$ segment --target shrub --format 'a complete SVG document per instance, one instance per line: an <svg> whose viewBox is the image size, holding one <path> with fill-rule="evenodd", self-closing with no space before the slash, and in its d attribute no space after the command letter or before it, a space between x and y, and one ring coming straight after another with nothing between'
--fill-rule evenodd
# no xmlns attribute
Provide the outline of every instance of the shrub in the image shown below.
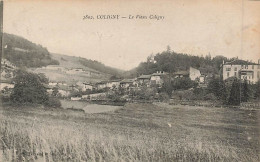
<svg viewBox="0 0 260 162"><path fill-rule="evenodd" d="M159 93L159 99L161 102L164 101L168 101L169 99L169 95L165 92L161 92L163 93Z"/></svg>
<svg viewBox="0 0 260 162"><path fill-rule="evenodd" d="M217 100L217 98L213 93L209 93L203 97L205 98L203 99L207 100L211 100L212 101Z"/></svg>
<svg viewBox="0 0 260 162"><path fill-rule="evenodd" d="M49 98L49 100L44 103L44 106L49 107L56 108L60 108L61 107L61 103L59 99L55 98Z"/></svg>

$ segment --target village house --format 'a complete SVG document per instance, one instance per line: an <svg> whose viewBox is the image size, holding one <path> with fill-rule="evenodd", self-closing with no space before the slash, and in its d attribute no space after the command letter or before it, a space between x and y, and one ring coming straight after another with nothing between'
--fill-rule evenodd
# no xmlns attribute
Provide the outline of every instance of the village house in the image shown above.
<svg viewBox="0 0 260 162"><path fill-rule="evenodd" d="M148 85L146 86L150 85L151 75L142 75L138 77L137 80L140 86L141 85Z"/></svg>
<svg viewBox="0 0 260 162"><path fill-rule="evenodd" d="M239 64L236 60L232 62L227 62L222 64L222 74L223 80L225 80L231 77L235 77L239 79L246 80L247 80L249 84L255 84L260 78L260 58L258 61L258 64L253 63L247 64Z"/></svg>
<svg viewBox="0 0 260 162"><path fill-rule="evenodd" d="M16 69L16 66L6 59L2 59L2 65L0 65L4 68L11 69Z"/></svg>
<svg viewBox="0 0 260 162"><path fill-rule="evenodd" d="M107 82L107 87L111 89L116 88L116 89L119 88L120 84L120 80L112 80Z"/></svg>
<svg viewBox="0 0 260 162"><path fill-rule="evenodd" d="M194 81L198 79L199 80L200 80L201 74L199 70L191 67L189 69L189 78Z"/></svg>
<svg viewBox="0 0 260 162"><path fill-rule="evenodd" d="M68 97L70 94L70 88L66 85L60 85L62 84L58 85L58 92L61 97Z"/></svg>
<svg viewBox="0 0 260 162"><path fill-rule="evenodd" d="M90 83L84 82L83 85L84 83L83 90L83 91L90 90L92 91L94 86L94 85Z"/></svg>
<svg viewBox="0 0 260 162"><path fill-rule="evenodd" d="M120 82L120 87L127 89L128 88L134 85L135 85L135 79L125 79Z"/></svg>
<svg viewBox="0 0 260 162"><path fill-rule="evenodd" d="M190 66L189 70L183 71L178 71L174 73L173 72L173 77L176 78L189 77L191 80L196 81L194 80L202 81L202 83L204 79L199 70L191 67Z"/></svg>
<svg viewBox="0 0 260 162"><path fill-rule="evenodd" d="M82 97L71 97L71 100L74 101L78 101L82 99Z"/></svg>
<svg viewBox="0 0 260 162"><path fill-rule="evenodd" d="M51 86L55 86L59 84L56 82L49 82L50 87Z"/></svg>
<svg viewBox="0 0 260 162"><path fill-rule="evenodd" d="M65 85L60 84L52 85L48 84L50 85L44 85L46 89L48 94L51 95L52 95L52 94L54 90L54 88L57 88L58 90L58 96L63 97L68 97L70 95L70 91L71 91L70 87L69 87Z"/></svg>
<svg viewBox="0 0 260 162"><path fill-rule="evenodd" d="M163 79L167 74L167 73L159 71L157 71L157 72L152 74L151 77L150 82L151 80L151 84L162 85L163 83Z"/></svg>
<svg viewBox="0 0 260 162"><path fill-rule="evenodd" d="M103 88L107 88L107 81L101 81L97 83L96 82L96 86L98 90L105 89Z"/></svg>
<svg viewBox="0 0 260 162"><path fill-rule="evenodd" d="M187 71L178 71L174 73L173 72L173 77L176 78L189 77L189 72Z"/></svg>
<svg viewBox="0 0 260 162"><path fill-rule="evenodd" d="M59 86L60 85L67 86L67 83L63 82L56 82L50 81L49 84L49 86Z"/></svg>
<svg viewBox="0 0 260 162"><path fill-rule="evenodd" d="M10 89L14 88L14 85L12 81L10 80L2 80L1 78L0 83L0 89L1 91L6 88Z"/></svg>
<svg viewBox="0 0 260 162"><path fill-rule="evenodd" d="M68 86L68 89L71 91L79 91L79 87L75 84L70 84L72 85ZM67 86L66 85L66 87L67 87Z"/></svg>
<svg viewBox="0 0 260 162"><path fill-rule="evenodd" d="M183 71L178 71L174 73L173 74L173 78L180 78L184 77L189 78L193 81L197 81L196 82L200 83L200 85L206 84L205 79L207 76L203 74L200 73L200 70L190 67L189 70Z"/></svg>

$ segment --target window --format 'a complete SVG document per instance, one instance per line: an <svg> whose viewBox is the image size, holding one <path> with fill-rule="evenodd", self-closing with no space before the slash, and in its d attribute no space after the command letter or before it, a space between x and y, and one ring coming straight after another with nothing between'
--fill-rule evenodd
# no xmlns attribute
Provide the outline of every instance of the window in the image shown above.
<svg viewBox="0 0 260 162"><path fill-rule="evenodd" d="M229 77L229 72L227 72L227 77Z"/></svg>
<svg viewBox="0 0 260 162"><path fill-rule="evenodd" d="M235 67L234 71L237 71L237 67Z"/></svg>
<svg viewBox="0 0 260 162"><path fill-rule="evenodd" d="M226 71L231 71L231 68L229 66L227 69L226 67Z"/></svg>
<svg viewBox="0 0 260 162"><path fill-rule="evenodd" d="M254 79L254 71L252 74L252 79Z"/></svg>
<svg viewBox="0 0 260 162"><path fill-rule="evenodd" d="M234 72L234 76L236 77L237 76L237 72Z"/></svg>
<svg viewBox="0 0 260 162"><path fill-rule="evenodd" d="M245 65L245 69L248 69L248 65Z"/></svg>
<svg viewBox="0 0 260 162"><path fill-rule="evenodd" d="M254 69L254 65L252 65L252 69Z"/></svg>

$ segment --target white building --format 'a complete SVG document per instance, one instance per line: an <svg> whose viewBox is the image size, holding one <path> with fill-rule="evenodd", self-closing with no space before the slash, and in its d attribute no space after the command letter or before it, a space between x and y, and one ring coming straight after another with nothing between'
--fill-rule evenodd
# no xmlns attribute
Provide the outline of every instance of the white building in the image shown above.
<svg viewBox="0 0 260 162"><path fill-rule="evenodd" d="M111 80L113 81L108 81L107 83L107 87L111 89L114 87L117 88L119 88L120 84L120 80Z"/></svg>
<svg viewBox="0 0 260 162"><path fill-rule="evenodd" d="M107 88L107 81L103 81L96 83L96 85L98 90L102 89Z"/></svg>
<svg viewBox="0 0 260 162"><path fill-rule="evenodd" d="M228 62L223 64L222 67L222 72L223 80L227 80L226 79L231 77L235 77L239 79L247 80L250 84L255 84L260 78L260 58L258 61L258 64L251 63L249 64L240 64L235 62Z"/></svg>
<svg viewBox="0 0 260 162"><path fill-rule="evenodd" d="M157 71L157 72L152 74L150 79L151 83L152 84L161 85L163 83L163 79L167 74L165 72Z"/></svg>
<svg viewBox="0 0 260 162"><path fill-rule="evenodd" d="M194 80L199 79L200 81L200 78L201 74L199 70L194 68L190 67L189 72L189 76L191 80L196 81Z"/></svg>
<svg viewBox="0 0 260 162"><path fill-rule="evenodd" d="M2 80L0 83L0 90L3 90L5 88L11 89L14 88L14 84L13 84L10 82Z"/></svg>

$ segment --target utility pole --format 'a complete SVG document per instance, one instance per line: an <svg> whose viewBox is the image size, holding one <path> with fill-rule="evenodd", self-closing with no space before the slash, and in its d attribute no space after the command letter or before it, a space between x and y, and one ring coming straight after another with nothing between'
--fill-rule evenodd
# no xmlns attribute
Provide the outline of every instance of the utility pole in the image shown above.
<svg viewBox="0 0 260 162"><path fill-rule="evenodd" d="M0 84L1 82L1 70L2 64L3 48L3 1L1 0L0 3ZM0 104L1 104L0 106L2 106L2 99L0 95Z"/></svg>
<svg viewBox="0 0 260 162"><path fill-rule="evenodd" d="M0 1L0 80L1 78L1 73L2 59L4 50L3 49L3 1Z"/></svg>

